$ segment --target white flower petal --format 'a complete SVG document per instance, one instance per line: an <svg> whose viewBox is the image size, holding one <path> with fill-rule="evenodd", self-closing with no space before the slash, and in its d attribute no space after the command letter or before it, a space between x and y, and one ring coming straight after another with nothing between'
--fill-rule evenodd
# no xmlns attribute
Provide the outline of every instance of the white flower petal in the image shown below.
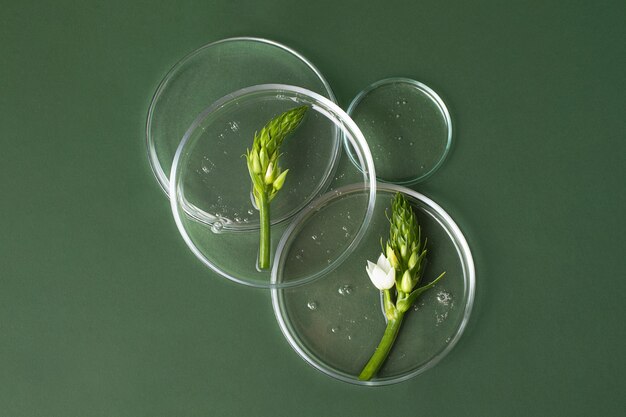
<svg viewBox="0 0 626 417"><path fill-rule="evenodd" d="M390 263L389 262L385 256L381 253L377 261L377 266L386 273L388 272L391 267Z"/></svg>
<svg viewBox="0 0 626 417"><path fill-rule="evenodd" d="M385 285L385 279L386 275L384 273L380 268L376 268L372 282L379 290L383 290Z"/></svg>
<svg viewBox="0 0 626 417"><path fill-rule="evenodd" d="M393 287L395 283L395 272L394 268L390 268L390 269L385 276L383 284L383 289L389 289Z"/></svg>

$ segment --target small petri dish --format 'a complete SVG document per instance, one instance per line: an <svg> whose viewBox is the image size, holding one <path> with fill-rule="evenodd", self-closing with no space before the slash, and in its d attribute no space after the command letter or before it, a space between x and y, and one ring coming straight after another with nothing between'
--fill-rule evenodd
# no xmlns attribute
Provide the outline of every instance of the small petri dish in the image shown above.
<svg viewBox="0 0 626 417"><path fill-rule="evenodd" d="M269 83L281 83L299 86L318 93L332 101L336 100L326 80L312 63L295 51L279 43L265 39L246 37L237 37L217 41L206 45L184 57L168 72L158 87L153 97L149 108L146 125L146 141L149 160L155 177L166 194L169 192L169 175L176 150L185 132L198 115L215 101L227 94L245 87Z"/></svg>
<svg viewBox="0 0 626 417"><path fill-rule="evenodd" d="M186 132L174 157L170 180L170 201L176 224L186 243L199 260L221 276L238 283L256 287L287 287L310 281L339 264L356 245L365 232L372 215L375 198L375 176L372 159L364 137L346 113L330 100L314 92L295 86L268 84L241 89L218 100L198 116ZM330 240L331 234L321 233L312 237L320 247L329 249L317 272L313 265L304 273L279 283L272 283L270 271L256 269L260 230L259 213L255 206L251 191L251 183L244 155L251 146L254 134L270 120L289 109L303 105L309 108L298 129L288 137L281 147L280 167L290 170L282 188L270 205L272 249L274 255L282 235L292 228L298 217L316 198L349 179L358 183L366 199L354 207L349 220L352 231ZM341 137L348 138L349 146L358 159L358 168L348 162L341 163Z"/></svg>
<svg viewBox="0 0 626 417"><path fill-rule="evenodd" d="M410 189L392 184L378 183L375 209L366 234L341 264L313 282L293 288L276 288L271 291L273 308L281 330L291 346L305 361L323 373L342 381L355 384L376 386L397 383L413 377L432 367L451 351L463 333L471 313L475 290L475 273L472 255L464 236L449 215L434 201ZM444 270L447 274L435 287L425 292L406 314L399 334L388 358L374 379L367 381L358 381L358 375L374 351L384 332L385 323L380 292L371 283L365 270L367 260L376 261L381 251L381 237L385 242L390 231L386 213L396 192L404 193L414 209L424 236L428 238L429 253L423 283L430 282ZM308 272L309 267L317 268L309 258L317 259L321 254L309 237L312 229L317 233L341 230L346 215L368 198L359 185L349 185L338 189L317 200L323 206L322 210L315 204L299 215L298 227L285 234L280 246L272 278L278 284Z"/></svg>
<svg viewBox="0 0 626 417"><path fill-rule="evenodd" d="M374 83L358 94L351 103L347 112L359 126L369 144L376 165L378 180L401 185L411 185L427 179L442 165L451 147L452 141L452 123L446 105L436 92L420 82L406 78L389 78Z"/></svg>

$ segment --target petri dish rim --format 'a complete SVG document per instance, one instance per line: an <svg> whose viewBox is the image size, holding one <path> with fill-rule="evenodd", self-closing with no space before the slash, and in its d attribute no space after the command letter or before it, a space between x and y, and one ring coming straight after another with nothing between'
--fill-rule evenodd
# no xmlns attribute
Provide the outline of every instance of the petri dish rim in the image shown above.
<svg viewBox="0 0 626 417"><path fill-rule="evenodd" d="M274 46L292 55L304 63L312 71L322 84L329 99L336 104L336 98L328 82L315 65L305 57L293 49L276 41L258 37L242 36L222 39L204 45L186 55L170 68L155 90L150 103L146 120L146 134L145 141L150 167L160 187L167 197L169 194L169 175L162 168L157 155L152 130L155 108L161 96L166 89L169 82L173 77L187 62L207 49L222 44L230 42L256 42Z"/></svg>
<svg viewBox="0 0 626 417"><path fill-rule="evenodd" d="M439 221L453 237L454 243L462 258L467 299L464 306L463 316L454 334L444 348L422 365L408 372L392 377L377 380L361 381L354 376L334 369L315 357L306 346L301 345L290 330L291 325L285 318L283 312L284 305L282 291L286 288L274 287L271 290L272 307L280 329L289 344L301 358L311 366L324 374L343 382L364 386L381 386L399 383L415 377L433 367L443 359L455 346L467 327L473 306L476 288L475 267L472 254L466 239L457 225L444 209L431 199L418 192L400 185L388 183L378 182L376 191L395 192L401 192L426 204L440 217ZM284 261L280 256L287 247L281 240L282 245L277 253L274 268L272 272L272 281L277 280L280 266ZM360 191L360 185L356 187L349 185L334 191L339 191L344 194ZM283 238L284 242L289 240L289 236L286 232ZM309 207L310 212L314 211L316 207ZM308 213L301 213L302 217Z"/></svg>
<svg viewBox="0 0 626 417"><path fill-rule="evenodd" d="M404 181L390 181L380 177L376 177L378 181L384 183L408 186L416 184L429 178L441 167L448 155L452 146L453 140L453 126L452 119L445 103L435 91L423 83L406 77L390 77L375 82L371 84L356 95L351 102L346 111L351 118L357 107L366 96L374 90L380 87L390 84L402 83L409 84L429 96L439 109L445 122L447 129L446 145L442 154L437 162L430 170L423 174ZM345 149L351 161L359 168L351 153L347 147Z"/></svg>
<svg viewBox="0 0 626 417"><path fill-rule="evenodd" d="M331 112L338 116L344 136L346 130L350 132L355 146L359 147L362 161L368 168L368 173L358 170L367 177L363 184L359 183L359 189L363 190L364 183L368 186L368 198L367 209L361 225L348 249L356 247L364 235L373 216L377 185L373 158L366 141L362 133L354 121L335 103L329 99L317 93L300 87L282 84L263 84L255 86L246 87L225 96L215 102L199 115L186 132L177 149L174 158L170 175L169 187L170 205L176 225L186 244L195 256L206 266L221 276L236 283L257 288L286 288L301 285L322 277L323 273L318 272L302 279L278 285L272 278L268 284L249 280L235 276L218 268L197 248L186 229L181 217L190 215L180 207L177 182L178 182L178 168L181 155L195 128L211 113L222 107L225 103L236 100L249 94L264 92L289 92L306 96L318 103L326 113ZM272 276L278 260L290 231L294 229L304 214L308 212L308 208L316 206L316 202L334 192L330 192L315 199L299 213L294 216L280 240L274 256L272 271ZM350 254L345 252L321 272L336 268Z"/></svg>

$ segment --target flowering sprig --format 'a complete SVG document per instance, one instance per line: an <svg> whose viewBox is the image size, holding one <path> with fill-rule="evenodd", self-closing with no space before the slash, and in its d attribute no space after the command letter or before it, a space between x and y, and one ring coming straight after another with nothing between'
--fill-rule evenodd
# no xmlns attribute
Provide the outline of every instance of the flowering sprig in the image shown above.
<svg viewBox="0 0 626 417"><path fill-rule="evenodd" d="M252 148L247 150L245 155L248 169L251 180L254 199L260 214L260 238L258 263L259 269L267 269L270 265L270 203L284 184L289 169L283 171L279 164L280 152L280 147L285 138L298 127L308 109L308 106L301 106L287 111L271 120L254 136Z"/></svg>
<svg viewBox="0 0 626 417"><path fill-rule="evenodd" d="M374 353L359 375L359 380L369 380L376 374L386 359L398 334L404 315L411 307L422 293L431 288L444 276L444 272L431 282L418 288L425 268L427 249L427 238L422 244L421 237L421 230L414 212L404 195L396 192L392 205L392 215L390 219L390 233L389 238L376 264L368 261L367 272L373 284L383 292L383 301L387 325L382 338Z"/></svg>

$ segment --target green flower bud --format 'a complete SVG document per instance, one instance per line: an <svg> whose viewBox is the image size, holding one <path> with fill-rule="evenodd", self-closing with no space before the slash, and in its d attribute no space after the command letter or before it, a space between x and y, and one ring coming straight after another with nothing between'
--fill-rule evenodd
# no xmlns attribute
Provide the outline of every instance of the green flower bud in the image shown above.
<svg viewBox="0 0 626 417"><path fill-rule="evenodd" d="M273 185L274 190L278 191L279 190L281 189L285 181L286 176L289 170L290 169L288 169L284 171L274 180Z"/></svg>
<svg viewBox="0 0 626 417"><path fill-rule="evenodd" d="M387 245L386 254L386 256L388 260L394 269L398 270L399 268L399 262L395 253L391 247L392 246Z"/></svg>
<svg viewBox="0 0 626 417"><path fill-rule="evenodd" d="M260 163L263 169L267 169L269 161L267 155L266 149L263 147L262 146L259 153Z"/></svg>
<svg viewBox="0 0 626 417"><path fill-rule="evenodd" d="M252 169L255 174L261 174L262 170L262 169L258 154L256 152L252 152Z"/></svg>
<svg viewBox="0 0 626 417"><path fill-rule="evenodd" d="M400 247L400 254L403 260L406 260L408 255L407 248L406 244L402 244Z"/></svg>
<svg viewBox="0 0 626 417"><path fill-rule="evenodd" d="M413 288L413 284L410 272L407 269L402 276L401 281L400 290L406 293L410 293L411 292Z"/></svg>
<svg viewBox="0 0 626 417"><path fill-rule="evenodd" d="M416 251L412 253L410 258L408 262L408 266L409 270L413 270L416 265L418 261L418 255Z"/></svg>
<svg viewBox="0 0 626 417"><path fill-rule="evenodd" d="M274 167L272 163L270 162L267 168L264 179L265 184L272 184L274 180Z"/></svg>

